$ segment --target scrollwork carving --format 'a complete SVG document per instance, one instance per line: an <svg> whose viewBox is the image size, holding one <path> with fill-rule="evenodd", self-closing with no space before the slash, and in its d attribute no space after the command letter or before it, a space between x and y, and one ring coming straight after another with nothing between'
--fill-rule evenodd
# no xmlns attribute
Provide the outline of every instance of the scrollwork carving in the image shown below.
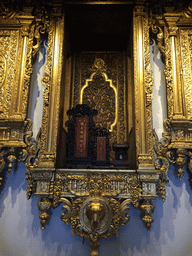
<svg viewBox="0 0 192 256"><path fill-rule="evenodd" d="M113 198L108 199L101 197L91 197L82 199L84 198L71 199L71 201L65 198L61 198L60 202L66 203L65 204L62 209L66 211L61 214L61 219L67 224L71 223L72 233L76 233L78 235L90 240L92 250L96 252L99 246L99 242L101 238L106 238L113 235L118 235L118 231L121 225L125 224L130 220L130 216L126 212L129 208L128 204L130 204L132 200L128 199L125 200L121 203Z"/></svg>
<svg viewBox="0 0 192 256"><path fill-rule="evenodd" d="M65 210L65 212L61 214L61 220L65 222L67 224L69 224L71 221L71 216L72 204L69 200L65 198L61 198L59 201L63 203L65 203L65 205L63 205L62 210Z"/></svg>
<svg viewBox="0 0 192 256"><path fill-rule="evenodd" d="M176 161L173 158L172 151L171 153L170 147L171 133L167 132L164 132L163 135L164 140L161 144L161 141L160 143L158 137L155 131L153 131L154 137L154 148L156 161L155 162L155 167L157 171L158 169L159 175L159 179L157 189L157 193L161 195L162 199L165 200L166 196L166 190L165 183L169 182L168 181L167 177L170 164L170 162L173 163Z"/></svg>
<svg viewBox="0 0 192 256"><path fill-rule="evenodd" d="M158 48L162 54L165 54L165 47L163 45L164 34L162 28L156 24L156 22L154 18L153 20L152 14L152 12L149 20L149 28L150 26L153 34L157 34L157 42Z"/></svg>
<svg viewBox="0 0 192 256"><path fill-rule="evenodd" d="M36 21L35 31L34 35L35 43L33 46L33 57L34 57L40 48L41 42L41 34L45 34L48 31L49 27L49 16L47 12L44 12L40 20L38 18Z"/></svg>

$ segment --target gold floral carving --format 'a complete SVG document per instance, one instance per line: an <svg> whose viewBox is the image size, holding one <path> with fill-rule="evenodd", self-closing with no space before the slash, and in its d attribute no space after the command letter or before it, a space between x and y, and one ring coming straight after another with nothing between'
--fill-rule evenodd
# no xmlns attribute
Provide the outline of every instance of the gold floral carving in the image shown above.
<svg viewBox="0 0 192 256"><path fill-rule="evenodd" d="M180 30L181 50L182 70L183 83L185 94L185 100L186 104L187 116L188 118L192 118L192 85L191 87L192 80L191 76L192 68L191 64L192 56L192 30Z"/></svg>
<svg viewBox="0 0 192 256"><path fill-rule="evenodd" d="M0 88L0 118L8 118L10 109L9 108L11 103L11 99L12 91L15 75L15 69L17 57L17 45L19 38L19 30L0 30L0 49L1 55L4 60L4 69L2 65L1 68L1 72L3 79Z"/></svg>
<svg viewBox="0 0 192 256"><path fill-rule="evenodd" d="M46 137L48 126L47 128L48 124L49 104L50 91L51 81L52 70L53 46L54 29L53 25L54 27L53 21L50 25L48 32L48 39L47 58L46 65L44 71L44 75L42 79L42 84L44 85L43 104L43 115L42 119L41 138L41 143L40 147L42 151L45 151L46 149L46 145L47 135Z"/></svg>
<svg viewBox="0 0 192 256"><path fill-rule="evenodd" d="M29 31L28 38L27 51L27 55L25 68L24 79L24 83L22 93L22 106L21 110L23 115L24 118L26 114L27 105L28 101L28 97L30 82L32 71L33 71L32 66L32 49L33 45L34 29L34 24Z"/></svg>
<svg viewBox="0 0 192 256"><path fill-rule="evenodd" d="M148 166L153 165L154 161L153 146L152 123L152 88L153 84L152 71L150 62L149 43L149 32L148 15L144 12L140 12L141 8L137 8L134 17L134 65L135 65L134 69L135 99L135 115L136 123L135 121L136 137L136 144L137 156L138 164ZM143 62L141 63L139 58L140 54L143 54ZM142 45L141 40L143 43Z"/></svg>
<svg viewBox="0 0 192 256"><path fill-rule="evenodd" d="M113 127L116 125L117 121L117 112L118 108L117 101L117 90L115 86L113 86L112 80L108 78L107 74L103 72L94 72L93 74L92 72L90 79L86 79L86 83L82 88L80 94L80 104L84 103L88 105L93 108L98 110L98 114L94 119L95 122L97 126L103 126L107 128L111 132L113 131Z"/></svg>
<svg viewBox="0 0 192 256"><path fill-rule="evenodd" d="M0 89L4 84L7 71L7 62L4 56L0 55Z"/></svg>
<svg viewBox="0 0 192 256"><path fill-rule="evenodd" d="M127 141L127 133L128 133L126 124L128 116L127 111L127 105L125 73L125 67L126 57L124 52L83 52L74 55L74 60L73 64L74 68L72 87L72 107L83 102L97 109L99 113L98 117L94 117L94 120L97 125L107 126L112 131L109 136L110 144L111 146L115 141L118 143L123 143ZM99 100L105 97L106 104L99 104ZM110 156L111 161L113 161L114 157L113 151L111 151ZM100 95L95 94L99 88ZM103 89L107 92L103 95ZM95 106L95 101L97 101L97 106Z"/></svg>
<svg viewBox="0 0 192 256"><path fill-rule="evenodd" d="M168 113L168 118L171 118L173 114L173 85L172 68L171 58L170 45L170 40L168 30L169 29L165 27L164 33L165 35L165 53L166 51L165 67L164 72L166 80L167 90L167 95Z"/></svg>
<svg viewBox="0 0 192 256"><path fill-rule="evenodd" d="M152 97L153 99L152 93L153 79L152 74L152 70L150 62L149 40L149 28L148 21L146 18L144 21L144 53L145 51L144 59L145 63L144 78L145 87L146 99L146 127L147 147L147 153L150 155L151 159L151 165L153 162L154 155L153 150L153 135L152 130L153 132L152 119Z"/></svg>
<svg viewBox="0 0 192 256"><path fill-rule="evenodd" d="M135 196L133 197L139 199L136 195L136 190L140 191L136 180L132 178L129 180L129 176L125 175L120 175L116 176L103 174L90 174L82 175L56 174L56 179L54 189L54 205L57 205L59 198L63 193L67 195L84 196L94 196L98 195L102 197L112 195L117 197L121 194L128 195L131 193ZM134 189L130 190L129 185L133 183Z"/></svg>
<svg viewBox="0 0 192 256"><path fill-rule="evenodd" d="M135 125L136 123L135 127L136 133L135 132L136 140L135 138L136 144L136 148L137 152L141 152L140 134L140 130L139 123L140 114L138 110L139 110L139 102L136 100L135 101ZM139 69L138 62L138 51L136 46L135 46L133 50L134 50L134 68L135 70L134 74L135 94L135 99L137 99L139 98L139 89L137 85L139 84L139 75L137 71ZM135 14L133 17L133 33L135 40L134 39L134 44L137 45L138 42L136 41L137 27L137 21L138 19Z"/></svg>

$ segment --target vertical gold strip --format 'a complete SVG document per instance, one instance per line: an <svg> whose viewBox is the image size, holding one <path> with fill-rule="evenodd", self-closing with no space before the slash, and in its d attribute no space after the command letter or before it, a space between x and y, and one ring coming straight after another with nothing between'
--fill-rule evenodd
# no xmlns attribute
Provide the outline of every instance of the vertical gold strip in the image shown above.
<svg viewBox="0 0 192 256"><path fill-rule="evenodd" d="M42 81L44 85L44 99L43 116L41 134L41 147L42 159L48 155L49 155L49 166L54 168L56 154L58 133L59 125L60 103L60 99L61 95L60 96L61 86L61 78L62 68L64 64L63 57L63 49L64 27L64 16L62 19L60 18L53 19L51 22L50 27L48 39L47 64L46 63L45 72Z"/></svg>
<svg viewBox="0 0 192 256"><path fill-rule="evenodd" d="M136 6L134 14L134 59L134 79L135 101L135 120L136 142L136 152L138 168L140 169L145 168L150 168L154 169L153 139L152 128L152 89L153 83L152 72L150 63L149 42L149 34L148 17L147 12L144 11L145 6L140 5Z"/></svg>
<svg viewBox="0 0 192 256"><path fill-rule="evenodd" d="M146 152L146 141L145 136L146 132L145 125L145 103L144 84L144 51L143 32L143 17L139 16L138 19L138 31L137 35L138 39L138 60L139 64L138 66L139 82L138 87L139 85L139 99L136 99L139 101L140 117L140 130L141 136L140 135L141 148L141 152L139 153L145 154Z"/></svg>
<svg viewBox="0 0 192 256"><path fill-rule="evenodd" d="M20 76L20 82L19 87L18 98L17 102L18 102L16 110L17 112L21 112L22 110L22 97L23 93L22 93L24 81L25 72L25 68L27 53L27 44L28 40L27 36L24 36L23 41L23 45L22 60L20 68L21 71Z"/></svg>
<svg viewBox="0 0 192 256"><path fill-rule="evenodd" d="M192 118L192 96L191 98L192 92L192 72L191 66L192 68L191 56L190 58L192 46L191 45L191 38L192 30L190 29L180 29L179 33L180 37L181 60L181 71L180 75L182 91L182 96L183 110L184 116L188 118Z"/></svg>
<svg viewBox="0 0 192 256"><path fill-rule="evenodd" d="M183 118L182 99L182 95L180 83L180 79L179 74L180 76L179 63L179 57L180 59L179 53L177 56L177 41L178 31L177 22L179 19L181 14L177 13L167 13L163 15L167 23L169 31L169 40L167 41L170 46L171 62L171 66L172 74L171 72L172 77L173 91L173 118ZM168 53L166 54L166 58L169 58Z"/></svg>
<svg viewBox="0 0 192 256"><path fill-rule="evenodd" d="M172 66L173 84L174 104L174 114L177 115L182 115L181 101L179 95L179 86L177 76L178 72L177 69L176 46L176 40L175 36L171 36L170 40L171 46L171 54Z"/></svg>
<svg viewBox="0 0 192 256"><path fill-rule="evenodd" d="M56 103L56 96L57 90L56 92L57 82L58 70L59 52L59 44L60 42L59 37L59 33L57 23L54 24L54 29L55 33L54 34L53 45L54 49L53 50L53 60L52 79L52 84L50 92L51 95L50 100L50 113L49 118L48 133L49 137L48 135L47 151L52 151L52 147L53 141L52 143L53 137L53 129L54 125L55 125L53 121L54 119L54 113L56 109L56 104L58 104L60 102Z"/></svg>
<svg viewBox="0 0 192 256"><path fill-rule="evenodd" d="M124 79L125 77L124 82L124 114L125 130L125 141L128 142L128 117L129 119L128 114L127 108L128 106L128 87L126 73L126 69L128 73L127 63L128 65L128 61L129 60L125 59L125 54L124 56Z"/></svg>

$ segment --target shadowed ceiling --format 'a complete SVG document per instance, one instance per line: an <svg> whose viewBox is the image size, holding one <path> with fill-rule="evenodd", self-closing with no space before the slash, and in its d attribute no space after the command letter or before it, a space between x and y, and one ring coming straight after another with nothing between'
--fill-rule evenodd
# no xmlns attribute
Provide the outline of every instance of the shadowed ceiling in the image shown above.
<svg viewBox="0 0 192 256"><path fill-rule="evenodd" d="M84 50L93 51L106 50L110 51L117 50L122 50L126 49L129 38L131 25L132 21L132 11L133 5L74 5L66 7L66 19L70 42L73 50L78 51Z"/></svg>

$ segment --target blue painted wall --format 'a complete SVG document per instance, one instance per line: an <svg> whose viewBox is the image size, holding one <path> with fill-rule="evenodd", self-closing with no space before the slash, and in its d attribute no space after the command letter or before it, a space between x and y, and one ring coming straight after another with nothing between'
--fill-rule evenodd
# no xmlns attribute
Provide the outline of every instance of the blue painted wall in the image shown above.
<svg viewBox="0 0 192 256"><path fill-rule="evenodd" d="M28 201L26 197L26 191L27 184L25 170L25 165L20 163L14 166L10 176L5 172L4 184L0 195L0 255L3 256L67 256L86 256L90 255L89 241L85 241L84 246L82 238L75 235L71 237L71 232L70 225L66 225L60 219L61 209L61 205L54 210L51 210L49 222L45 230L41 230L40 221L38 217L40 213L37 207L38 199L33 197ZM167 197L165 203L159 198L154 201L155 211L153 215L154 221L150 232L147 232L140 217L140 210L130 206L130 222L120 228L119 237L112 237L102 240L99 250L100 256L169 256L188 256L192 255L192 245L191 241L192 233L192 190L189 184L189 176L185 167L185 175L181 182L175 173L175 167L171 165L170 169L169 182L166 186L167 190Z"/></svg>

